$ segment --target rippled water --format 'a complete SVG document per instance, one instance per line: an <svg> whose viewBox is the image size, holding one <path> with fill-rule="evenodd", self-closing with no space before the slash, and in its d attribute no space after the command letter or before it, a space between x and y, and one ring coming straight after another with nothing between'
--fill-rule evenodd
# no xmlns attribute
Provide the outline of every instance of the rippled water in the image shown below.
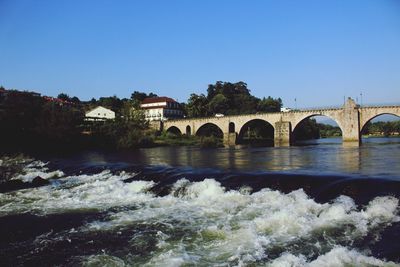
<svg viewBox="0 0 400 267"><path fill-rule="evenodd" d="M361 148L342 146L335 138L300 147L281 148L201 149L185 147L179 148L158 148L119 153L86 152L66 157L1 157L0 162L1 180L0 187L0 266L40 266L220 266L400 266L400 223L399 210L400 188L400 139L385 139L368 139Z"/></svg>

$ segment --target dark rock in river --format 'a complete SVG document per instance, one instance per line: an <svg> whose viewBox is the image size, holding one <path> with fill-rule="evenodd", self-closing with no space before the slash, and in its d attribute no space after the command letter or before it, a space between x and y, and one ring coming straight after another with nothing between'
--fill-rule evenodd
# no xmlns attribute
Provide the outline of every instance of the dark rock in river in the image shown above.
<svg viewBox="0 0 400 267"><path fill-rule="evenodd" d="M43 186L49 184L49 181L38 176L31 181L33 182L24 182L20 180L9 180L2 183L0 183L0 193L3 193L17 190L31 188Z"/></svg>
<svg viewBox="0 0 400 267"><path fill-rule="evenodd" d="M46 185L49 184L49 181L39 176L38 176L34 178L31 183L33 186L33 187Z"/></svg>

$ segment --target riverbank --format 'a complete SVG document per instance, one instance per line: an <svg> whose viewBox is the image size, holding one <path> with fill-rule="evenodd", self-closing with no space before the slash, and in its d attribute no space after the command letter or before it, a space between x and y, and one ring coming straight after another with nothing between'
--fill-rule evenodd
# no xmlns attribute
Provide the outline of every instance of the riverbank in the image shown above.
<svg viewBox="0 0 400 267"><path fill-rule="evenodd" d="M362 135L362 138L398 138L400 135L398 134L389 135L379 134L370 134L366 135Z"/></svg>

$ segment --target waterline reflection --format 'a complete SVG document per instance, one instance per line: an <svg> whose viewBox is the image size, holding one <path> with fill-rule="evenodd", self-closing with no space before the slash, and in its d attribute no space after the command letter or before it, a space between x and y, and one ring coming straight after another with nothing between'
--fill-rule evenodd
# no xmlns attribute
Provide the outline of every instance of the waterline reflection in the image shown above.
<svg viewBox="0 0 400 267"><path fill-rule="evenodd" d="M115 162L124 161L130 163L148 165L158 165L200 168L209 168L236 171L270 171L293 172L316 174L346 174L379 175L388 175L394 177L400 177L400 138L367 139L361 147L344 145L339 140L331 139L325 139L317 140L312 144L304 146L282 147L278 148L270 147L241 147L210 149L202 149L194 147L162 147L143 149L121 153L108 154L103 158L99 157L100 161ZM91 156L92 160L97 157Z"/></svg>

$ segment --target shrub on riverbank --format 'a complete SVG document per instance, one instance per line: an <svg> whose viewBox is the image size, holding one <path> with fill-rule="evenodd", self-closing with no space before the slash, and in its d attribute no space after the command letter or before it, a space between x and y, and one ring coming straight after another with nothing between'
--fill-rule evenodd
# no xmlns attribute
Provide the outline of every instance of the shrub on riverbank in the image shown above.
<svg viewBox="0 0 400 267"><path fill-rule="evenodd" d="M164 131L159 135L155 137L154 142L155 145L168 146L197 146L199 143L199 138L195 136L182 135L178 135Z"/></svg>
<svg viewBox="0 0 400 267"><path fill-rule="evenodd" d="M223 147L223 144L221 139L214 136L203 136L205 137L200 137L199 144L200 147L203 148L212 148Z"/></svg>

